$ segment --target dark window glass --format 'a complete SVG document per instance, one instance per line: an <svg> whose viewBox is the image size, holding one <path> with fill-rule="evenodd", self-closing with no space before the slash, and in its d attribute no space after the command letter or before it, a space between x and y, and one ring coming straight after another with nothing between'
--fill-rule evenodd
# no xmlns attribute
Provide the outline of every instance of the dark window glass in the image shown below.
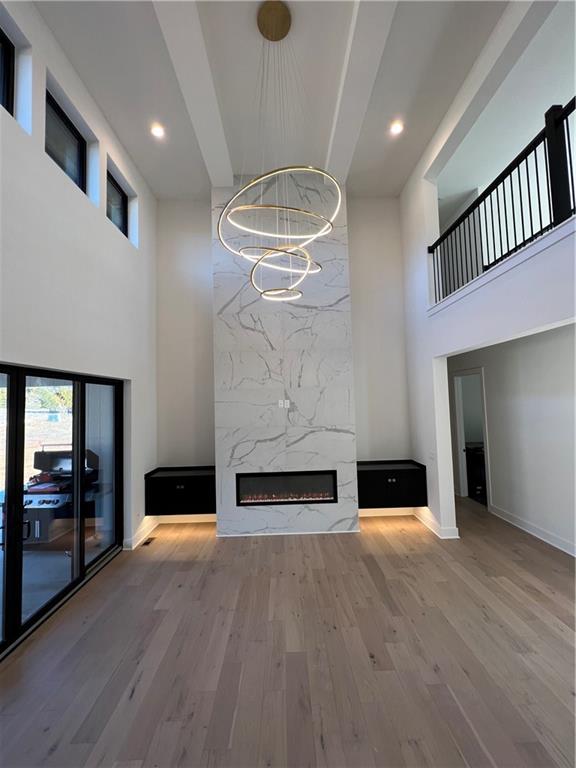
<svg viewBox="0 0 576 768"><path fill-rule="evenodd" d="M107 216L127 237L128 231L128 199L127 195L116 181L109 171L107 177Z"/></svg>
<svg viewBox="0 0 576 768"><path fill-rule="evenodd" d="M0 104L13 115L14 76L14 65L15 51L14 46L7 36L0 29Z"/></svg>
<svg viewBox="0 0 576 768"><path fill-rule="evenodd" d="M77 185L84 191L86 190L86 141L51 95L47 91L46 104L46 132L45 147L47 153Z"/></svg>

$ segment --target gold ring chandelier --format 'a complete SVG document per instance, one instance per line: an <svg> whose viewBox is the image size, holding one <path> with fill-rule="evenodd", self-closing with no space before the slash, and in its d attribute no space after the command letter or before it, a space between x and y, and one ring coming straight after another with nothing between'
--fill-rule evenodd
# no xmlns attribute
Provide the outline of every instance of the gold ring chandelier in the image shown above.
<svg viewBox="0 0 576 768"><path fill-rule="evenodd" d="M312 260L308 248L313 242L331 233L342 202L342 193L337 181L329 172L313 166L293 164L261 173L242 186L225 205L219 217L217 229L219 240L227 250L251 263L250 282L262 298L273 301L293 301L303 296L299 287L307 277L321 271L321 265ZM259 99L262 113L267 100L265 91L272 89L272 122L277 121L269 132L275 142L274 153L278 155L281 144L288 145L289 131L287 127L290 114L294 112L293 105L286 103L289 90L283 71L282 50L278 47L272 48L288 34L291 22L290 12L283 2L269 0L261 5L258 14L258 26L265 40L262 57ZM272 285L264 285L274 274L278 281ZM260 127L266 126L266 115L261 114ZM267 137L260 137L259 146L265 147ZM270 84L271 70L279 82ZM296 99L302 90L295 87Z"/></svg>

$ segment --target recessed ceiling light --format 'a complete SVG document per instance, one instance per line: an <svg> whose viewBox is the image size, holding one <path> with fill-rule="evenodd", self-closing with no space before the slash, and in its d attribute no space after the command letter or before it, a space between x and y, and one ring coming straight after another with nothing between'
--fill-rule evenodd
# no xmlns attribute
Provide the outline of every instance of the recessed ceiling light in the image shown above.
<svg viewBox="0 0 576 768"><path fill-rule="evenodd" d="M400 120L394 120L390 126L390 134L394 136L399 135L404 129L404 123Z"/></svg>
<svg viewBox="0 0 576 768"><path fill-rule="evenodd" d="M151 133L155 138L160 139L164 138L165 134L165 129L160 123L154 122L149 129Z"/></svg>

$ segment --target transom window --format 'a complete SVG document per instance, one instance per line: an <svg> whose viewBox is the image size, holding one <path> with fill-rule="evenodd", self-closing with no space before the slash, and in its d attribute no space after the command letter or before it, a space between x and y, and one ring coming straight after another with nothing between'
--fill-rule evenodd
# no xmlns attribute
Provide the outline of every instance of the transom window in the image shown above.
<svg viewBox="0 0 576 768"><path fill-rule="evenodd" d="M0 28L0 104L11 114L13 114L14 102L14 71L15 49L13 43Z"/></svg>
<svg viewBox="0 0 576 768"><path fill-rule="evenodd" d="M46 92L46 127L45 148L47 153L74 182L81 190L86 191L86 141L70 119L51 94Z"/></svg>
<svg viewBox="0 0 576 768"><path fill-rule="evenodd" d="M128 237L128 197L126 193L108 170L107 177L107 201L106 208L107 216L124 235Z"/></svg>

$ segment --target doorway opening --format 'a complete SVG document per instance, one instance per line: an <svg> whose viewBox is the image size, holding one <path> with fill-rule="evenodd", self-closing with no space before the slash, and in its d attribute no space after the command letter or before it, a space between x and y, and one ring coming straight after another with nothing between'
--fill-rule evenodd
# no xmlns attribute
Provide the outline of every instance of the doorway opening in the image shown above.
<svg viewBox="0 0 576 768"><path fill-rule="evenodd" d="M455 432L457 461L455 467L456 489L458 496L467 497L484 506L488 507L488 486L486 424L486 414L483 369L475 369L453 373L453 428Z"/></svg>

